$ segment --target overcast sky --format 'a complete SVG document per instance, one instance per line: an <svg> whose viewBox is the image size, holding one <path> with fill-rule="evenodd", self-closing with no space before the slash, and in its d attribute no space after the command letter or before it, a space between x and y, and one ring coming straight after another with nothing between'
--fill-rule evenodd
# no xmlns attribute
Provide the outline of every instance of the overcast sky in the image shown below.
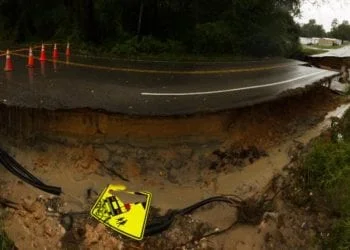
<svg viewBox="0 0 350 250"><path fill-rule="evenodd" d="M301 17L295 19L300 24L307 23L309 19L316 19L316 22L323 25L326 31L330 31L331 27L332 19L337 18L340 24L344 20L348 20L350 23L350 0L304 0L301 9ZM312 4L313 2L317 2L317 4Z"/></svg>

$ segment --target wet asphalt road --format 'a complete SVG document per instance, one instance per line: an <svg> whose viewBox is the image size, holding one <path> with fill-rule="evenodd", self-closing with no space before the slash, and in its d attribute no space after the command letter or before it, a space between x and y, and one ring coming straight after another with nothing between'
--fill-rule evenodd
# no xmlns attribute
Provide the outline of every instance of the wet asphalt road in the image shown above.
<svg viewBox="0 0 350 250"><path fill-rule="evenodd" d="M283 59L265 59L267 60L230 63L170 63L162 62L154 63L117 60L111 60L80 57L70 57L71 64L47 62L41 64L38 60L34 69L26 69L26 59L13 55L14 72L0 72L0 103L12 106L51 109L49 110L80 108L88 108L126 114L151 115L179 115L223 110L250 105L273 99L288 90L306 86L318 81L323 78L338 74L335 72L302 66L302 62ZM102 65L110 69L96 69L92 66L86 67L73 63L81 63L91 65ZM3 57L0 66L4 67ZM61 55L62 61L66 59Z"/></svg>
<svg viewBox="0 0 350 250"><path fill-rule="evenodd" d="M338 57L342 58L346 57L350 57L350 45L337 49L330 49L328 52L320 54L313 55L312 57Z"/></svg>

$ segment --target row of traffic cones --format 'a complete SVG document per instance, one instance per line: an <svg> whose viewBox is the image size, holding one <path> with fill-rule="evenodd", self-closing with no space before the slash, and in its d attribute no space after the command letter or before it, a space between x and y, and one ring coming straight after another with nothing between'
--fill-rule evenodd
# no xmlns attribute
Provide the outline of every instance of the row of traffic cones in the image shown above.
<svg viewBox="0 0 350 250"><path fill-rule="evenodd" d="M10 52L8 49L6 52L6 61L4 71L13 71L13 64L11 58ZM29 50L28 60L27 67L32 68L34 67L34 59L32 47L30 47ZM45 45L43 44L42 43L40 56L39 60L41 61L45 61L48 59L46 58ZM52 57L54 59L58 59L59 55L57 45L58 44L54 44L54 47ZM71 44L67 43L66 51L66 55L68 58L71 54L70 53L70 45Z"/></svg>

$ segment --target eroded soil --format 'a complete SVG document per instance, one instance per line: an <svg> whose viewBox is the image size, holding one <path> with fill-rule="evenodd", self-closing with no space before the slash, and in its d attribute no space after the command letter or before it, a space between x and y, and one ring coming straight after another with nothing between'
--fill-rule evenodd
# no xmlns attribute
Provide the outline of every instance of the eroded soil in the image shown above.
<svg viewBox="0 0 350 250"><path fill-rule="evenodd" d="M2 122L2 130L13 136L3 135L1 145L20 163L46 183L61 186L65 194L58 198L45 194L22 182L0 168L0 196L19 203L18 210L7 208L4 223L6 231L19 249L220 249L302 249L316 247L315 237L326 232L329 224L324 213L316 213L290 202L283 191L290 176L283 171L310 140L318 136L329 124L329 120L322 122L329 111L336 110L333 115L340 115L346 108L335 109L347 100L335 95L322 87L292 97L266 104L217 114L188 117L154 119L125 117L89 111L82 111L46 113L44 120L41 113L31 116L32 122L27 126L26 110L17 110L15 115L10 115L13 110L2 107L2 118L8 118L7 122ZM209 197L224 194L236 195L245 201L244 212L236 207L215 203L202 208L190 215L177 218L169 230L157 236L147 237L141 242L131 241L107 229L85 213L73 215L72 228L66 226L72 221L61 221L61 213L85 212L90 209L96 198L96 194L102 191L106 184L124 184L131 190L149 191L153 194L152 213L160 215L171 209L182 208ZM202 237L208 233L225 228L236 222L235 227L219 236ZM21 118L21 126L9 126L15 117ZM256 206L257 201L266 201L263 206Z"/></svg>

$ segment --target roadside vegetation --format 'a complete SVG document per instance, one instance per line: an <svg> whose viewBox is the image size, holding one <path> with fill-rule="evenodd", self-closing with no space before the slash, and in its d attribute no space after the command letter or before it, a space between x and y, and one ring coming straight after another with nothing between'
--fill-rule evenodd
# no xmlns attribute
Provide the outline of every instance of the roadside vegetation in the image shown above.
<svg viewBox="0 0 350 250"><path fill-rule="evenodd" d="M8 239L4 232L0 231L0 250L10 250L14 249L12 242Z"/></svg>
<svg viewBox="0 0 350 250"><path fill-rule="evenodd" d="M53 1L37 0L34 5L31 1L11 0L2 0L0 4L0 41L6 41L11 44L39 43L43 41L60 41L64 43L68 40L83 52L117 56L129 58L148 58L184 60L199 60L196 58L214 59L221 58L238 59L256 57L272 57L279 56L299 58L303 53L310 54L312 51L303 51L299 43L300 35L309 37L327 35L348 41L349 26L346 21L338 25L338 20L334 20L331 33L326 34L322 26L318 25L312 19L308 24L300 25L294 22L294 18L300 11L301 0L258 0L254 1L248 0L237 1L223 0L218 5L216 0L173 1L157 0L152 1L138 0L121 1L101 0L79 0Z"/></svg>
<svg viewBox="0 0 350 250"><path fill-rule="evenodd" d="M0 250L10 250L14 249L14 247L13 242L10 241L3 230L2 231L2 226L1 217L0 220Z"/></svg>
<svg viewBox="0 0 350 250"><path fill-rule="evenodd" d="M80 45L83 50L101 50L106 53L128 57L133 57L141 55L180 57L184 55L216 57L220 56L238 58L243 57L292 56L300 52L299 38L299 26L294 22L293 18L299 11L300 0L261 0L253 1L249 0L239 1L224 0L218 4L214 0L174 1L157 0L153 1L136 0L124 1L89 0L65 1L51 0L53 1L39 0L34 2L15 0L5 0L0 2L0 40L14 41L18 43L25 43L47 41L70 41Z"/></svg>
<svg viewBox="0 0 350 250"><path fill-rule="evenodd" d="M328 50L320 49L316 48L312 48L308 46L303 46L301 51L302 55L307 56L308 56L324 53L328 52Z"/></svg>
<svg viewBox="0 0 350 250"><path fill-rule="evenodd" d="M308 23L301 25L300 30L301 36L304 37L310 37L308 38L316 37L320 37L318 38L325 37L336 38L342 40L346 45L346 41L350 41L350 25L349 20L343 20L340 24L338 20L338 19L335 18L332 22L331 27L332 27L330 31L326 32L323 26L319 24L317 24L315 19L310 19Z"/></svg>
<svg viewBox="0 0 350 250"><path fill-rule="evenodd" d="M330 132L327 136L323 136L314 142L310 150L303 159L301 171L302 180L301 185L304 190L312 194L314 201L314 206L319 208L324 206L334 218L334 222L329 237L323 240L323 245L325 249L350 249L350 190L349 186L350 180L350 110L348 110L342 120L334 122Z"/></svg>

